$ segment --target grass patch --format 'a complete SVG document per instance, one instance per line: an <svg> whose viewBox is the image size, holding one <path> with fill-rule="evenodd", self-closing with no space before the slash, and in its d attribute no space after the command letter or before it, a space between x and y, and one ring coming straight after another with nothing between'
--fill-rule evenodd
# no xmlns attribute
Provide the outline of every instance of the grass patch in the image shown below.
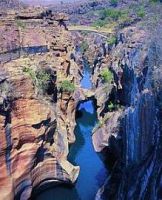
<svg viewBox="0 0 162 200"><path fill-rule="evenodd" d="M116 107L111 101L108 105L108 109L111 113L114 109L115 110Z"/></svg>
<svg viewBox="0 0 162 200"><path fill-rule="evenodd" d="M137 17L143 18L144 17L146 13L145 14L145 10L143 6L140 6L137 10L137 12L136 10Z"/></svg>
<svg viewBox="0 0 162 200"><path fill-rule="evenodd" d="M100 14L100 19L103 20L107 18L111 19L112 20L118 20L119 18L120 16L121 18L122 12L122 11L114 9L105 9L101 11Z"/></svg>
<svg viewBox="0 0 162 200"><path fill-rule="evenodd" d="M103 27L108 24L108 22L105 18L105 20L98 19L100 20L97 20L91 25L97 28Z"/></svg>
<svg viewBox="0 0 162 200"><path fill-rule="evenodd" d="M100 74L102 79L104 82L105 83L111 83L113 79L113 75L111 71L108 69L104 69L100 72L102 73Z"/></svg>
<svg viewBox="0 0 162 200"><path fill-rule="evenodd" d="M60 91L66 92L70 92L71 93L75 91L75 87L74 83L73 83L68 80L65 80L61 82L59 88L62 90Z"/></svg>
<svg viewBox="0 0 162 200"><path fill-rule="evenodd" d="M50 74L43 70L39 71L36 73L37 84L37 87L43 89L41 90L46 91L48 87L48 84L50 80Z"/></svg>
<svg viewBox="0 0 162 200"><path fill-rule="evenodd" d="M99 13L99 19L95 21L92 25L96 27L106 27L106 25L111 24L115 22L120 23L122 21L128 20L129 18L129 10L121 10L113 8L109 9L102 9Z"/></svg>
<svg viewBox="0 0 162 200"><path fill-rule="evenodd" d="M116 44L117 40L118 39L114 36L111 36L111 37L107 39L107 43L112 46L112 45Z"/></svg>
<svg viewBox="0 0 162 200"><path fill-rule="evenodd" d="M35 84L35 82L36 74L34 70L33 69L29 67L23 66L23 72L27 75L31 77Z"/></svg>

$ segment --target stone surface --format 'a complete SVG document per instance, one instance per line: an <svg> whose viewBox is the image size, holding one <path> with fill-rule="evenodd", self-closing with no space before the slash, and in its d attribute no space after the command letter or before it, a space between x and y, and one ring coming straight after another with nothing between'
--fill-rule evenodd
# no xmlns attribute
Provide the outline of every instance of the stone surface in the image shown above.
<svg viewBox="0 0 162 200"><path fill-rule="evenodd" d="M120 122L120 118L122 115L122 110L118 110L117 112L111 112L106 115L103 120L103 125L102 125L98 127L94 130L94 135L93 133L92 139L94 147L97 152L101 152L106 147L109 145L109 140L112 136L116 138L118 134L119 130Z"/></svg>
<svg viewBox="0 0 162 200"><path fill-rule="evenodd" d="M138 29L138 26L134 27L130 27L122 30L123 40L118 42L118 44L111 50L112 62L112 69L116 77L115 82L117 88L117 92L116 96L117 100L120 104L125 106L124 112L121 113L120 127L113 141L110 136L107 143L109 154L106 156L110 157L110 152L113 153L113 158L115 158L113 168L111 168L111 172L104 186L99 191L96 197L97 200L110 199L161 199L161 186L158 180L161 179L161 162L160 147L161 141L160 130L159 108L155 102L157 101L157 93L153 92L154 90L152 83L155 81L152 75L154 70L154 66L157 61L156 53L153 53L156 47L156 41L153 45L147 42L152 39L150 39L147 32L142 29ZM103 142L101 139L104 132L108 134L113 124L104 123L94 134L94 138L98 138L94 141L95 148L99 149L100 145L96 141L98 139ZM158 53L160 56L161 50L161 45L159 45ZM161 68L161 63L159 59L158 67ZM111 132L113 136L113 131L111 131Z"/></svg>
<svg viewBox="0 0 162 200"><path fill-rule="evenodd" d="M63 183L71 184L75 182L79 173L79 167L73 165L67 161L68 149L69 144L75 141L74 133L75 121L75 109L78 100L73 97L73 93L65 93L60 91L59 86L64 79L68 79L76 84L78 83L77 76L79 70L77 64L70 57L73 48L73 44L69 33L63 26L59 26L55 20L52 25L47 23L43 25L41 21L35 21L28 19L21 21L24 27L21 27L13 21L9 27L6 21L1 28L1 46L0 87L0 127L1 131L0 150L0 162L2 163L0 167L0 186L1 200L6 199L11 200L15 198L26 200L45 187L49 187L51 183ZM50 82L47 83L48 87L44 92L39 83L37 73L42 71L43 69L50 74ZM16 48L30 47L27 54L20 54L16 57L11 56ZM41 46L46 46L48 51L39 52L37 48ZM47 79L44 79L42 84L46 84ZM7 55L3 52L7 52L9 59L5 57Z"/></svg>

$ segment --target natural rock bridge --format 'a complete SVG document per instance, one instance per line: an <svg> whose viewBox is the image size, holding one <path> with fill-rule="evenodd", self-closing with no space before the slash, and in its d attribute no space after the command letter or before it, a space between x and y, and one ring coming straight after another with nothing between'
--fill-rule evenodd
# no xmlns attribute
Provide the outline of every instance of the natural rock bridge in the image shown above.
<svg viewBox="0 0 162 200"><path fill-rule="evenodd" d="M68 30L71 31L80 31L93 32L103 37L107 38L107 34L108 35L113 33L113 30L110 28L99 28L97 29L96 27L88 26L68 26Z"/></svg>

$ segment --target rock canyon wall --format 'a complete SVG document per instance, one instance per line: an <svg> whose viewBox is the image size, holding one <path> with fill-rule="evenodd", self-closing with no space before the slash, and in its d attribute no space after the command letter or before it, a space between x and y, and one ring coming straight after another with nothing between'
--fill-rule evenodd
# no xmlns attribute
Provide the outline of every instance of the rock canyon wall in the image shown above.
<svg viewBox="0 0 162 200"><path fill-rule="evenodd" d="M77 102L75 95L74 90L68 90L63 84L64 82L76 87L78 83L77 77L78 71L78 67L70 55L73 50L73 44L69 33L64 26L58 23L63 22L64 16L59 15L52 18L44 19L36 19L30 18L27 14L25 20L21 20L21 15L12 14L8 16L9 20L4 20L0 27L1 36L0 55L1 60L0 65L0 128L1 132L0 149L0 158L1 162L0 171L0 186L1 200L6 199L28 199L38 191L44 188L48 184L66 183L71 184L76 180L79 172L79 167L75 167L67 161L68 146L76 140L73 132L75 125L75 109ZM24 54L24 48L28 49Z"/></svg>
<svg viewBox="0 0 162 200"><path fill-rule="evenodd" d="M97 194L96 199L135 199L162 199L160 181L162 176L161 169L161 110L159 94L161 91L160 83L162 79L161 72L161 61L160 57L161 53L161 39L157 37L157 32L153 33L155 37L150 37L147 31L136 27L128 27L117 33L117 42L112 49L110 53L111 60L109 63L110 68L114 75L114 89L110 92L105 104L113 103L113 109L108 111L103 109L100 114L105 116L101 118L102 124L94 130L93 140L94 146L97 151L105 151L108 160L108 165L111 172L105 184ZM162 29L158 27L157 29L159 33ZM158 70L159 74L155 76Z"/></svg>

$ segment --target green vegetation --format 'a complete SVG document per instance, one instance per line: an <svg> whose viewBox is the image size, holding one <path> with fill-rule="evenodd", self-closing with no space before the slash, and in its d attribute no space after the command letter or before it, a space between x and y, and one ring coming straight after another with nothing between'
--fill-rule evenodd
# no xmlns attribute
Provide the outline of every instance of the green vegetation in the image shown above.
<svg viewBox="0 0 162 200"><path fill-rule="evenodd" d="M107 107L109 112L116 111L114 110L122 109L122 105L116 102L113 102L111 101L109 102Z"/></svg>
<svg viewBox="0 0 162 200"><path fill-rule="evenodd" d="M68 80L63 80L65 81L62 81L59 87L63 92L70 92L71 93L75 91L75 87L74 83L73 83Z"/></svg>
<svg viewBox="0 0 162 200"><path fill-rule="evenodd" d="M80 45L81 52L84 52L88 50L89 46L87 42L88 41L83 41Z"/></svg>
<svg viewBox="0 0 162 200"><path fill-rule="evenodd" d="M25 23L20 20L15 20L16 23L18 27L23 28L21 29L25 29Z"/></svg>
<svg viewBox="0 0 162 200"><path fill-rule="evenodd" d="M41 88L44 92L46 90L48 86L48 82L50 81L50 74L45 71L46 70L40 70L42 71L38 71L36 74L37 84L38 88Z"/></svg>
<svg viewBox="0 0 162 200"><path fill-rule="evenodd" d="M107 39L107 43L110 45L114 45L116 43L117 39L115 36L111 36L111 37Z"/></svg>
<svg viewBox="0 0 162 200"><path fill-rule="evenodd" d="M99 120L95 126L92 132L93 133L98 129L102 127L107 121L108 120L111 118L111 115L109 115L109 112L112 112L119 109L123 109L123 106L122 105L117 103L113 103L111 100L108 105L108 111L104 116L104 117Z"/></svg>
<svg viewBox="0 0 162 200"><path fill-rule="evenodd" d="M48 86L48 84L50 80L50 74L48 73L44 70L35 71L31 68L27 67L23 67L23 71L26 75L30 76L32 80L34 85L40 90L44 93L46 90Z"/></svg>
<svg viewBox="0 0 162 200"><path fill-rule="evenodd" d="M106 83L111 83L113 79L113 75L111 71L108 69L104 69L101 71L101 75L100 73L102 80Z"/></svg>
<svg viewBox="0 0 162 200"><path fill-rule="evenodd" d="M121 18L122 14L122 11L121 10L113 9L105 9L100 12L100 17L103 21L104 20L107 18L111 19L112 20L118 20L120 16Z"/></svg>
<svg viewBox="0 0 162 200"><path fill-rule="evenodd" d="M35 82L36 74L34 70L31 68L24 66L23 68L23 72L31 77L35 84Z"/></svg>
<svg viewBox="0 0 162 200"><path fill-rule="evenodd" d="M97 20L92 24L93 26L98 28L99 26L99 28L102 27L103 27L107 24L109 23L105 20L98 19L100 20Z"/></svg>
<svg viewBox="0 0 162 200"><path fill-rule="evenodd" d="M116 107L110 100L110 103L108 105L108 109L110 112L114 110Z"/></svg>
<svg viewBox="0 0 162 200"><path fill-rule="evenodd" d="M110 0L111 5L113 6L117 6L118 4L118 0Z"/></svg>
<svg viewBox="0 0 162 200"><path fill-rule="evenodd" d="M99 19L100 20L96 20L92 25L98 28L99 27L104 27L102 26L106 26L104 25L108 23L103 20Z"/></svg>
<svg viewBox="0 0 162 200"><path fill-rule="evenodd" d="M140 19L141 21L141 25L143 21L145 26L150 23L150 19L149 21L148 18L153 17L153 12L155 17L159 16L160 12L160 2L162 2L161 0L149 0L148 2L143 0L139 3L138 4L134 2L130 3L129 7L120 8L116 7L116 4L118 4L119 0L109 0L109 1L112 6L114 5L114 8L112 7L107 8L96 11L94 11L95 21L91 25L97 29L104 30L104 28L109 28L110 26L112 30L116 30L116 28L118 29L123 28L127 26L129 26L133 23L135 23L139 22ZM147 15L147 21L142 19Z"/></svg>
<svg viewBox="0 0 162 200"><path fill-rule="evenodd" d="M111 8L113 9L108 8L110 9L104 9L100 11L99 15L99 19L94 22L93 25L93 26L98 27L104 27L109 24L112 23L110 24L117 22L119 23L127 20L128 22L129 18L129 10L122 10Z"/></svg>
<svg viewBox="0 0 162 200"><path fill-rule="evenodd" d="M106 121L110 119L110 116L109 115L105 115L104 117L97 122L92 132L93 133L98 129L102 127L106 122Z"/></svg>
<svg viewBox="0 0 162 200"><path fill-rule="evenodd" d="M143 6L140 6L137 10L136 14L137 14L138 17L143 18L145 15L145 10Z"/></svg>
<svg viewBox="0 0 162 200"><path fill-rule="evenodd" d="M159 0L151 0L148 2L152 3L156 3L161 1Z"/></svg>

